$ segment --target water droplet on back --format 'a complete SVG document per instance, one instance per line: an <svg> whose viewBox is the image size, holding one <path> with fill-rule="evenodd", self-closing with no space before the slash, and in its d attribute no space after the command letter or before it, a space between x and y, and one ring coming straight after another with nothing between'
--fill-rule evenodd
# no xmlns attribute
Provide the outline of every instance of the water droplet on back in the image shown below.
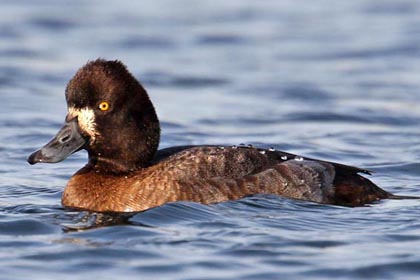
<svg viewBox="0 0 420 280"><path fill-rule="evenodd" d="M288 157L284 155L282 156L281 157L282 160L287 160L288 158Z"/></svg>
<svg viewBox="0 0 420 280"><path fill-rule="evenodd" d="M260 153L261 154L265 154L267 152L265 150L261 150Z"/></svg>
<svg viewBox="0 0 420 280"><path fill-rule="evenodd" d="M299 156L296 156L294 159L297 161L303 161L304 160L303 157Z"/></svg>
<svg viewBox="0 0 420 280"><path fill-rule="evenodd" d="M275 149L274 147L270 147L268 150L272 152L276 150Z"/></svg>

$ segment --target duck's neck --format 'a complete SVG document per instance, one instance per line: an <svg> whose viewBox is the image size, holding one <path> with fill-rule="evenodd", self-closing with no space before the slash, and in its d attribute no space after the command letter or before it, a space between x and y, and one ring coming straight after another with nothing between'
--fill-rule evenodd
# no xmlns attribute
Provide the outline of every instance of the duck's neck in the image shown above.
<svg viewBox="0 0 420 280"><path fill-rule="evenodd" d="M93 157L89 157L89 162L88 166L93 170L98 173L109 174L113 175L114 173L115 175L122 174L126 174L132 172L141 168L142 167L135 164L132 164L118 160L108 158L101 156L99 157L95 156L91 156Z"/></svg>
<svg viewBox="0 0 420 280"><path fill-rule="evenodd" d="M138 125L133 122L129 122L119 129L117 133L109 131L113 134L109 143L98 143L93 151L89 151L89 166L98 173L113 174L126 174L149 166L158 148L160 136L160 130L159 123L156 116L151 121L150 118L146 125Z"/></svg>

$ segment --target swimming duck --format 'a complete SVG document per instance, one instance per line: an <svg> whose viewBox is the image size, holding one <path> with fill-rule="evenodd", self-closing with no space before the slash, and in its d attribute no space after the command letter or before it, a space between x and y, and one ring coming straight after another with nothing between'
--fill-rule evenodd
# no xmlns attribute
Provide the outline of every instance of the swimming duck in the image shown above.
<svg viewBox="0 0 420 280"><path fill-rule="evenodd" d="M400 198L380 188L359 173L369 174L368 170L336 163L308 158L272 149L262 149L245 146L183 146L158 150L160 135L160 125L153 105L146 91L121 62L98 59L83 66L68 83L65 93L68 109L64 125L53 139L43 147L29 156L27 161L31 164L42 162L55 163L82 149L87 150L89 159L87 165L75 173L69 181L62 195L62 204L67 207L99 212L130 212L141 211L173 201L193 201L207 204L242 198L249 195L261 193L278 195L284 197L321 203L349 206L359 206L386 198Z"/></svg>

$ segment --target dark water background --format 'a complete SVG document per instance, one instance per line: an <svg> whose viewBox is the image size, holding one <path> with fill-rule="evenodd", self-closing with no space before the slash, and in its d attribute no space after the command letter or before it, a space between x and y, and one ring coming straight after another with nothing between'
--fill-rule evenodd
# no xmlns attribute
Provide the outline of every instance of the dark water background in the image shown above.
<svg viewBox="0 0 420 280"><path fill-rule="evenodd" d="M362 166L375 171L372 180L390 192L420 196L420 1L367 1L304 1L298 0L276 1L108 1L2 0L0 4L0 230L0 279L193 279L418 279L420 275L420 201L383 201L363 208L347 208L294 201L273 196L259 196L208 206L185 202L168 204L136 215L127 221L112 225L115 219L92 213L64 210L60 204L61 193L69 177L86 162L86 153L80 153L59 164L30 166L24 161L27 155L50 139L61 125L65 114L64 87L75 71L87 61L99 57L122 60L147 88L163 123L162 147L187 144L228 144L251 143L263 147L273 147L304 155Z"/></svg>

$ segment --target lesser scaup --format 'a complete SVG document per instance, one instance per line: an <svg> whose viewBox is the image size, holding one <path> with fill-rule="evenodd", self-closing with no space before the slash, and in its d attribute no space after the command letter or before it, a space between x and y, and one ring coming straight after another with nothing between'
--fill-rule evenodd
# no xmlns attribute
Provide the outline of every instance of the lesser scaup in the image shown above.
<svg viewBox="0 0 420 280"><path fill-rule="evenodd" d="M213 203L241 198L245 196L259 193L274 194L289 198L312 201L320 203L350 206L359 206L384 198L401 198L383 190L358 173L369 174L369 171L355 167L297 156L286 152L242 146L188 146L168 148L158 151L160 135L160 125L154 108L144 88L129 72L121 62L98 59L83 66L68 83L65 94L68 108L65 124L54 138L42 148L29 156L28 163L46 162L53 163L61 161L78 150L87 149L89 157L88 164L72 176L65 189L62 198L62 204L67 207L102 212L128 212L145 210L168 202L185 200L206 203Z"/></svg>

